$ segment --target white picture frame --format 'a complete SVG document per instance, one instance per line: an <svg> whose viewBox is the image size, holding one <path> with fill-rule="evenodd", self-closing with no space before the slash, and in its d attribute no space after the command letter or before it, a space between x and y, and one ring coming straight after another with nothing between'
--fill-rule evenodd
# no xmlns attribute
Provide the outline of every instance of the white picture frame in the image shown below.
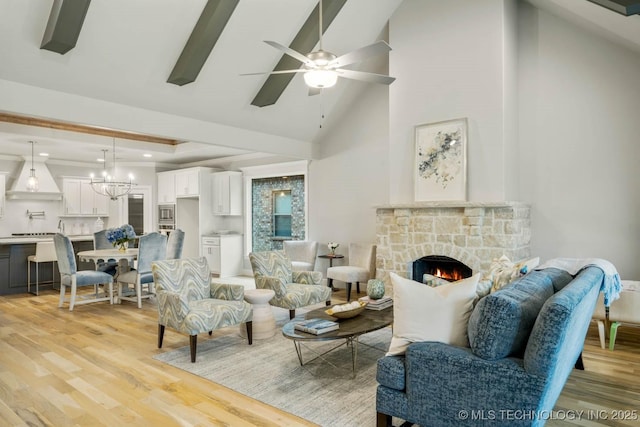
<svg viewBox="0 0 640 427"><path fill-rule="evenodd" d="M415 126L414 192L415 201L466 201L467 195L466 183L467 173L467 117Z"/></svg>

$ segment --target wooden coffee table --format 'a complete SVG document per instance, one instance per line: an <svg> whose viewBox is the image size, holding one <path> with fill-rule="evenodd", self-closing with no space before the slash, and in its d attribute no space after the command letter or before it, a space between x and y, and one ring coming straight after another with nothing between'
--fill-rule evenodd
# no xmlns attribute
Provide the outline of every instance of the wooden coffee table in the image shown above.
<svg viewBox="0 0 640 427"><path fill-rule="evenodd" d="M294 328L295 324L302 320L296 319L290 321L283 326L282 332L285 337L293 341L301 367L344 345L351 346L352 364L352 369L353 377L356 377L357 365L358 336L381 329L393 323L393 307L378 311L365 309L362 313L355 317L350 319L337 319L326 314L324 307L310 311L305 315L305 319L319 318L336 321L340 324L339 329L325 333L320 335L316 335L299 331ZM342 343L306 361L303 361L301 344L308 342L333 341L331 340L345 340Z"/></svg>

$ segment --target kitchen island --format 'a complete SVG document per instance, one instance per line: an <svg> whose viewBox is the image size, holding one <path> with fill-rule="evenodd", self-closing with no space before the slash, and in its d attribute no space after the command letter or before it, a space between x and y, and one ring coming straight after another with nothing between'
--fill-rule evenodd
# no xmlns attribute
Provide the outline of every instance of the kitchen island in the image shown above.
<svg viewBox="0 0 640 427"><path fill-rule="evenodd" d="M37 242L46 241L53 241L53 237L23 236L13 236L11 237L0 237L0 295L27 293L27 270L28 266L27 257L35 254ZM93 249L93 235L77 235L69 237L74 247L74 252ZM39 274L40 284L44 282L45 286L49 286L54 278L57 284L60 280L57 268L53 274L52 269L40 264ZM93 263L88 262L80 262L76 259L79 270L84 269L94 269ZM32 265L32 280L35 280L35 265Z"/></svg>

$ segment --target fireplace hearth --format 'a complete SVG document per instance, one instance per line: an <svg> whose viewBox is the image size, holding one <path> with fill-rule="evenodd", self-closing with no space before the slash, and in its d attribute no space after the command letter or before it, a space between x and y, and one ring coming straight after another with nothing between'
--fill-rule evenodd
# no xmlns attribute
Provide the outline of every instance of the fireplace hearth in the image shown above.
<svg viewBox="0 0 640 427"><path fill-rule="evenodd" d="M409 278L424 284L424 274L436 276L451 282L471 277L473 273L472 269L463 263L453 258L439 255L429 255L413 261L408 269L411 274Z"/></svg>

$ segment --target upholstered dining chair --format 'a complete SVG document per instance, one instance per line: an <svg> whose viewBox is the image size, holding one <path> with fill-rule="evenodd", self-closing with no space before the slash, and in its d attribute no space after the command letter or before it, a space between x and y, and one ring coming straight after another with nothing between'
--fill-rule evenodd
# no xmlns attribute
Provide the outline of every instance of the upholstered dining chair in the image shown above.
<svg viewBox="0 0 640 427"><path fill-rule="evenodd" d="M375 278L376 270L376 245L371 244L353 243L349 243L348 260L349 264L345 266L341 266L331 267L327 269L328 286L333 289L333 280L338 280L346 283L347 301L350 301L351 286L355 281L356 285L356 291L360 293L360 282L366 282L370 279Z"/></svg>
<svg viewBox="0 0 640 427"><path fill-rule="evenodd" d="M93 236L94 250L109 249L113 249L114 247L112 243L107 239L106 234L106 230L102 230L94 233ZM105 262L100 262L96 263L96 270L104 272L109 274L113 276L116 274L118 265L118 260L110 259Z"/></svg>
<svg viewBox="0 0 640 427"><path fill-rule="evenodd" d="M75 305L83 304L102 301L109 301L112 305L113 301L113 277L107 273L91 270L85 270L77 271L77 266L74 252L72 244L69 238L62 234L58 233L53 237L60 275L60 297L58 307L62 307L65 300L66 287L70 286L69 311L73 311ZM81 286L94 286L94 298L84 298L76 302L77 288ZM105 284L105 295L106 295L108 285L108 296L102 296L98 291L98 287L94 285ZM82 295L86 297L89 295Z"/></svg>
<svg viewBox="0 0 640 427"><path fill-rule="evenodd" d="M208 332L211 336L213 330L242 323L246 324L248 343L252 345L252 306L243 300L245 286L228 284L211 283L210 271L205 257L157 261L152 263L152 271L155 284L158 304L158 348L162 348L165 326L190 335L190 354L192 363L196 361L197 338L198 333Z"/></svg>
<svg viewBox="0 0 640 427"><path fill-rule="evenodd" d="M291 261L293 271L314 271L318 249L318 243L315 241L303 241L289 240L283 242L283 248L286 254Z"/></svg>
<svg viewBox="0 0 640 427"><path fill-rule="evenodd" d="M291 262L284 251L251 252L249 256L254 275L255 282L258 289L273 289L276 296L269 301L271 305L284 308L289 310L290 319L295 318L295 309L322 302L326 302L327 306L331 305L331 290L327 287L322 285L322 273L310 271L293 271Z"/></svg>
<svg viewBox="0 0 640 427"><path fill-rule="evenodd" d="M137 302L138 308L142 308L142 298L149 298L154 295L154 284L151 266L152 262L165 259L166 255L167 237L157 232L154 232L140 236L139 240L137 264L137 269L128 271L117 276L118 296L118 301L130 301ZM133 285L135 296L130 293L129 285ZM147 286L143 291L143 285Z"/></svg>
<svg viewBox="0 0 640 427"><path fill-rule="evenodd" d="M176 229L170 233L167 242L167 248L166 259L177 259L181 258L184 241L185 232L180 229Z"/></svg>

